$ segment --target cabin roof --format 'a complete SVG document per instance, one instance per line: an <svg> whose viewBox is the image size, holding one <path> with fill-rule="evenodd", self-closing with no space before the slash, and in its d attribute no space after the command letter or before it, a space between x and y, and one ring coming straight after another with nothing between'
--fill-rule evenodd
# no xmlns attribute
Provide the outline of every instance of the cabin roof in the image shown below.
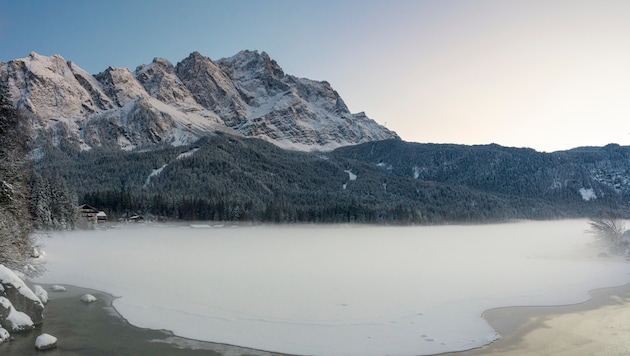
<svg viewBox="0 0 630 356"><path fill-rule="evenodd" d="M79 209L82 210L90 210L97 211L99 210L87 204L83 204L79 206Z"/></svg>

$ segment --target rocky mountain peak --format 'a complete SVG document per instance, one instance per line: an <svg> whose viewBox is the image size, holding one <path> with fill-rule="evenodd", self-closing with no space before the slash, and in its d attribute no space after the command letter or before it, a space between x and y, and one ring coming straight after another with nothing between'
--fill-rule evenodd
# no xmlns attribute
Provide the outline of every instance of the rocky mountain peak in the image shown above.
<svg viewBox="0 0 630 356"><path fill-rule="evenodd" d="M147 100L149 96L141 85L136 79L134 75L126 68L113 68L110 66L104 71L94 76L94 77L101 85L104 91L109 97L113 99L116 104L121 107L126 103L139 97Z"/></svg>
<svg viewBox="0 0 630 356"><path fill-rule="evenodd" d="M189 110L201 110L201 106L196 102L192 94L177 75L175 68L171 62L162 58L154 58L151 64L144 64L137 67L135 71L136 78L142 85L149 95L165 103Z"/></svg>
<svg viewBox="0 0 630 356"><path fill-rule="evenodd" d="M57 54L50 56L44 56L39 54L35 52L30 52L27 63L28 63L29 69L33 69L38 72L41 73L49 72L59 74L63 73L66 69L66 62L64 58Z"/></svg>
<svg viewBox="0 0 630 356"><path fill-rule="evenodd" d="M362 114L351 114L340 96L328 82L305 79L285 74L280 65L265 52L244 50L231 57L214 61L198 52L193 52L174 66L169 60L155 57L151 63L138 66L133 73L126 68L109 68L93 76L75 64L58 55L47 57L33 52L26 57L0 64L0 80L6 81L16 107L30 112L35 135L52 144L68 142L85 150L98 145L128 149L154 144L182 144L217 130L265 139L282 147L301 150L326 149L398 136Z"/></svg>
<svg viewBox="0 0 630 356"><path fill-rule="evenodd" d="M211 110L220 116L229 127L234 127L241 123L247 115L247 108L234 83L219 66L213 62L210 58L203 56L197 52L193 52L188 57L177 64L176 69L177 76L185 85L198 103L207 109Z"/></svg>
<svg viewBox="0 0 630 356"><path fill-rule="evenodd" d="M268 100L268 98L290 90L290 86L285 81L285 74L276 61L271 59L265 52L252 51L246 50L239 53L232 57L219 60L217 63L235 84L239 91L241 96L247 104L256 107L263 106Z"/></svg>
<svg viewBox="0 0 630 356"><path fill-rule="evenodd" d="M134 73L136 77L142 76L145 72L150 71L154 72L158 70L170 74L175 74L175 68L172 63L168 60L164 58L155 57L150 64L142 64L135 69Z"/></svg>
<svg viewBox="0 0 630 356"><path fill-rule="evenodd" d="M166 68L172 68L172 69L174 73L174 66L168 59L160 57L154 57L152 61L152 64L162 66Z"/></svg>
<svg viewBox="0 0 630 356"><path fill-rule="evenodd" d="M281 80L285 75L285 73L275 60L271 59L268 54L264 51L260 53L257 51L244 50L229 58L219 60L218 62L224 65L230 72L233 78L237 79L241 79L245 77L252 76L260 78L267 77L271 77L277 80Z"/></svg>
<svg viewBox="0 0 630 356"><path fill-rule="evenodd" d="M101 87L100 83L91 75L71 61L68 61L67 64L76 79L79 83L89 94L91 98L86 100L86 106L91 112L95 112L99 110L108 110L114 108L114 104Z"/></svg>
<svg viewBox="0 0 630 356"><path fill-rule="evenodd" d="M0 78L8 83L9 90L17 108L29 112L37 117L53 119L79 117L93 111L96 107L91 96L77 80L65 59L59 55L49 56L43 56L31 51L28 57L13 60L6 63L0 68Z"/></svg>

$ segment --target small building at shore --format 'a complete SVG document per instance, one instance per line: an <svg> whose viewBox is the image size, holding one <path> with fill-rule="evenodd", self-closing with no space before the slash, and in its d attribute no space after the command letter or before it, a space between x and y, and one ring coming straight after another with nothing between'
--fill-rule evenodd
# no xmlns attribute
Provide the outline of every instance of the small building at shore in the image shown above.
<svg viewBox="0 0 630 356"><path fill-rule="evenodd" d="M107 216L105 212L101 211L99 211L96 215L97 224L98 223L102 223L107 222Z"/></svg>
<svg viewBox="0 0 630 356"><path fill-rule="evenodd" d="M106 213L95 208L87 204L83 204L78 207L80 216L84 218L89 222L94 223L103 223L107 221L107 215Z"/></svg>

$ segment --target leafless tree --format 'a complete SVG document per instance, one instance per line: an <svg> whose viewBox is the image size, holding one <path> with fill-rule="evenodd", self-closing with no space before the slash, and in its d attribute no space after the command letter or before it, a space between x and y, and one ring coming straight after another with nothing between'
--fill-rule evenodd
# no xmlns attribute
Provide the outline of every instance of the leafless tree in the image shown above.
<svg viewBox="0 0 630 356"><path fill-rule="evenodd" d="M588 231L600 239L609 242L613 247L620 248L622 244L622 238L626 230L624 221L619 214L609 210L602 210L597 216L589 219L590 228Z"/></svg>

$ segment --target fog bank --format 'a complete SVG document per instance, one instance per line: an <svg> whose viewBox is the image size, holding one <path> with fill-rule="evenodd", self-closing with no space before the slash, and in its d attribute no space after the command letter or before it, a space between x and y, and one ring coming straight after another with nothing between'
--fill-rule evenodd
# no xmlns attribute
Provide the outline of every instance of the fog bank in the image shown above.
<svg viewBox="0 0 630 356"><path fill-rule="evenodd" d="M630 264L619 258L601 258L591 235L586 234L587 221L523 222L498 225L419 227L331 226L274 226L197 229L164 225L132 226L104 231L79 231L55 234L43 240L48 272L35 282L72 284L105 291L119 297L113 305L130 323L142 327L171 330L178 336L294 354L343 355L406 355L429 354L474 348L494 340L498 336L480 317L484 310L501 306L567 304L586 300L591 289L629 283Z"/></svg>

